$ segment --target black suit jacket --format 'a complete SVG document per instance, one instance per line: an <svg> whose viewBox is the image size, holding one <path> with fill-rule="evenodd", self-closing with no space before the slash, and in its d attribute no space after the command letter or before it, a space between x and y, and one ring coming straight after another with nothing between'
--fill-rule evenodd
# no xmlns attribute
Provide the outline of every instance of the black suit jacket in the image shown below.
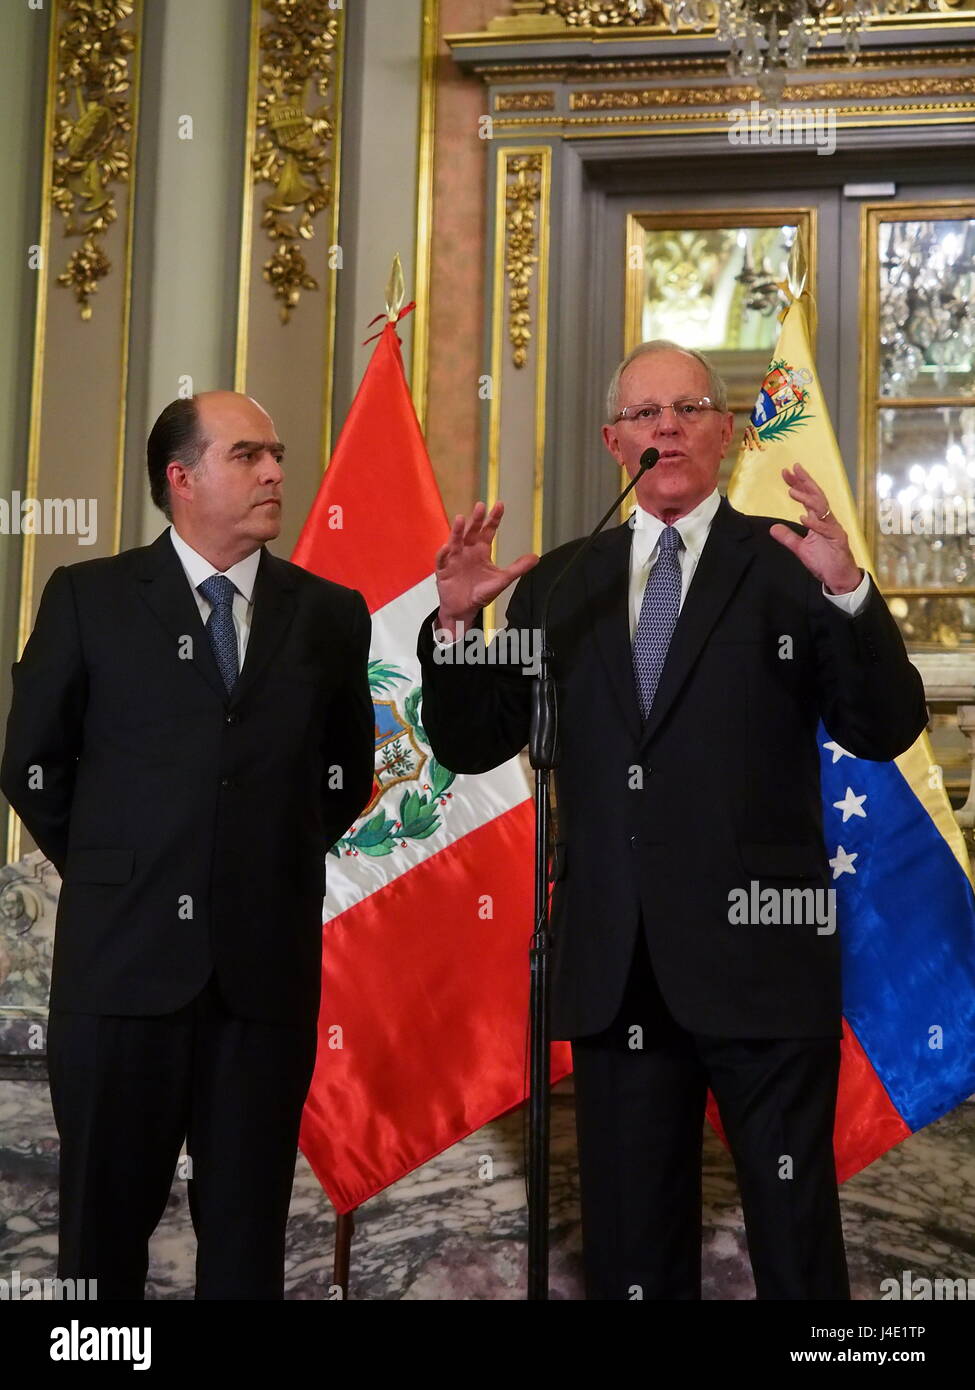
<svg viewBox="0 0 975 1390"><path fill-rule="evenodd" d="M628 615L631 530L627 523L603 534L553 596L549 631L559 692L561 759L557 775L558 841L553 861L553 1036L585 1036L609 1026L621 1001L642 909L652 962L664 999L679 1022L691 1031L730 1037L838 1036L842 1031L839 933L821 934L816 924L738 925L729 920L729 893L738 888L830 888L832 880L823 839L817 725L821 717L831 737L856 757L889 761L910 746L927 723L923 686L882 597L872 582L864 608L853 618L830 603L804 565L767 533L775 518L746 516L722 499L681 610L649 720L645 725L638 707ZM430 615L420 632L418 650L423 669L423 721L438 760L457 772L480 773L515 755L528 741L530 680L517 667L437 664ZM548 553L517 585L508 608L508 627L537 629L546 593L580 541Z"/></svg>
<svg viewBox="0 0 975 1390"><path fill-rule="evenodd" d="M62 877L54 950L51 1007L85 1012L151 1016L178 1009L198 993L214 968L230 1009L244 1017L284 1021L318 1008L321 973L321 914L327 849L350 825L370 795L374 758L374 719L367 674L371 621L363 596L262 551L255 583L250 633L239 680L229 698L190 587L167 529L149 546L56 569L44 589L32 635L13 671L13 694L0 777L1 788Z"/></svg>

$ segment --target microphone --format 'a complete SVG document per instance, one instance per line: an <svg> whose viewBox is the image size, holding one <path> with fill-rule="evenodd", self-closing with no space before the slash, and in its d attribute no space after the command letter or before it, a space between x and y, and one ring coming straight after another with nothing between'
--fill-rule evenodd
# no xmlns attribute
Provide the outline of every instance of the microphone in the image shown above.
<svg viewBox="0 0 975 1390"><path fill-rule="evenodd" d="M582 545L573 554L550 586L543 608L540 628L541 648L541 674L534 684L532 699L529 750L530 765L536 769L551 769L557 765L557 706L554 682L549 672L550 651L548 647L548 619L552 597L566 576L588 551L597 537L643 475L657 463L660 455L656 448L648 447L641 455L637 472Z"/></svg>
<svg viewBox="0 0 975 1390"><path fill-rule="evenodd" d="M653 467L659 459L659 450L649 446L641 455L638 470L624 490L602 518L581 547L573 553L568 562L553 582L549 589L543 611L542 622L543 646L547 625L550 605L553 594L567 574L587 551L613 515L617 511L644 473Z"/></svg>

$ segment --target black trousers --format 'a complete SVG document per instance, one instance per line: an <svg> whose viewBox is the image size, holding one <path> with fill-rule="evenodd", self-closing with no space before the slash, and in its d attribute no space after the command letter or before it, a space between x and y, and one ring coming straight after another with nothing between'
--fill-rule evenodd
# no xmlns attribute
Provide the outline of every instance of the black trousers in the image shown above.
<svg viewBox="0 0 975 1390"><path fill-rule="evenodd" d="M658 989L641 929L620 1012L607 1031L573 1041L586 1297L593 1300L701 1299L702 1192L701 1179L703 1125L708 1085L713 1090L735 1163L751 1263L759 1300L842 1300L850 1298L832 1145L840 1053L839 1038L727 1039L688 1033L673 1019Z"/></svg>
<svg viewBox="0 0 975 1390"><path fill-rule="evenodd" d="M294 1177L301 1112L313 1070L317 1044L317 1018L284 1025L238 1018L228 1013L213 975L199 997L175 1013L151 1018L51 1012L48 1033L48 1064L53 1108L60 1139L59 1278L97 1279L97 1299L144 1299L150 1238L165 1208L184 1138L191 1161L187 1198L197 1239L196 1294L197 1299L283 1299L285 1227Z"/></svg>

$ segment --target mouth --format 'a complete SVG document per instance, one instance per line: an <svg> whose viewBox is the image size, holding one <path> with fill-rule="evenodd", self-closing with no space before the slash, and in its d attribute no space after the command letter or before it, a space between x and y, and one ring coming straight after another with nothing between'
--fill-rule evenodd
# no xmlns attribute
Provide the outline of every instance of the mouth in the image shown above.
<svg viewBox="0 0 975 1390"><path fill-rule="evenodd" d="M687 458L686 454L680 451L664 451L659 454L658 463L671 462L675 462Z"/></svg>
<svg viewBox="0 0 975 1390"><path fill-rule="evenodd" d="M280 500L275 498L267 499L255 505L260 507L265 506L280 506Z"/></svg>

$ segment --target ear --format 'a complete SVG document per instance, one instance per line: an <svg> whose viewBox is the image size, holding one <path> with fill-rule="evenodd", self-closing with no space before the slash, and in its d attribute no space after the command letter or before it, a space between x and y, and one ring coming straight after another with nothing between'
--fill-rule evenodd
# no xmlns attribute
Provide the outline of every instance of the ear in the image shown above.
<svg viewBox="0 0 975 1390"><path fill-rule="evenodd" d="M622 452L620 447L618 433L613 425L606 424L602 428L602 437L605 447L615 460L621 465L623 464Z"/></svg>
<svg viewBox="0 0 975 1390"><path fill-rule="evenodd" d="M174 498L187 499L192 497L192 478L189 470L179 461L170 461L166 469L166 475L168 480L170 501Z"/></svg>
<svg viewBox="0 0 975 1390"><path fill-rule="evenodd" d="M722 427L722 455L726 452L733 436L735 425L735 416L733 412L728 412L724 417Z"/></svg>

